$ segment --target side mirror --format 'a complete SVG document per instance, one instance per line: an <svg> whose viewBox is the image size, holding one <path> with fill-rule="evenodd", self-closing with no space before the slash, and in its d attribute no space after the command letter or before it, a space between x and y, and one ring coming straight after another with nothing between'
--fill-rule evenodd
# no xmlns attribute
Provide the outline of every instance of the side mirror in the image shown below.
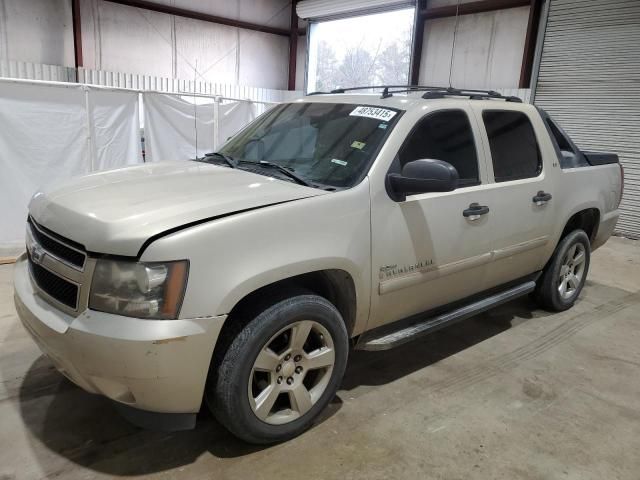
<svg viewBox="0 0 640 480"><path fill-rule="evenodd" d="M419 159L405 164L401 174L392 173L388 175L388 180L393 200L404 202L406 195L433 192L443 192L452 191L457 188L459 179L457 170L450 164L444 161L432 159Z"/></svg>

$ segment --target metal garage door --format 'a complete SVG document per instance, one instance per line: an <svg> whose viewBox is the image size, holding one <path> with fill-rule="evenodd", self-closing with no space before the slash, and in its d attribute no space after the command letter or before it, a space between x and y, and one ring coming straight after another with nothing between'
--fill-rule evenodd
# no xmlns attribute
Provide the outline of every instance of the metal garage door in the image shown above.
<svg viewBox="0 0 640 480"><path fill-rule="evenodd" d="M625 168L625 189L617 232L636 238L640 238L640 0L550 0L549 10L535 95L535 103L546 110L562 124L580 148L587 150L604 150L618 153Z"/></svg>

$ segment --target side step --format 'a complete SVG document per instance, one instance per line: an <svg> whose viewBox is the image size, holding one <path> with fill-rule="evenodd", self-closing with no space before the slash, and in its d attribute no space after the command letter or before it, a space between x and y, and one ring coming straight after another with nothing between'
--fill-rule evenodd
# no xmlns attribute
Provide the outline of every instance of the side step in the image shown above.
<svg viewBox="0 0 640 480"><path fill-rule="evenodd" d="M402 328L390 331L390 327L383 327L385 332L373 330L362 335L356 346L357 350L377 351L391 349L423 336L436 330L476 315L531 292L535 289L536 283L531 280L482 299L436 316L423 319Z"/></svg>

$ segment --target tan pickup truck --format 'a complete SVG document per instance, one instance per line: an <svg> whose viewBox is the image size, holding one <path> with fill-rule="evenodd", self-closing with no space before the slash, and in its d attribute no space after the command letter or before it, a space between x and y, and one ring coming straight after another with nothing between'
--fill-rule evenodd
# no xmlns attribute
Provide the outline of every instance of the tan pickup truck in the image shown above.
<svg viewBox="0 0 640 480"><path fill-rule="evenodd" d="M268 443L292 438L309 428L339 388L350 348L376 350L393 347L522 295L532 294L544 308L557 311L572 307L585 282L591 252L607 240L617 222L623 175L616 155L582 152L544 111L493 92L415 87L410 90L387 88L376 95L339 91L278 105L248 125L216 152L192 161L150 164L89 175L45 188L32 197L27 226L27 250L15 267L15 304L24 326L62 374L87 391L110 397L127 418L149 428L190 428L203 401L230 431L249 442Z"/></svg>

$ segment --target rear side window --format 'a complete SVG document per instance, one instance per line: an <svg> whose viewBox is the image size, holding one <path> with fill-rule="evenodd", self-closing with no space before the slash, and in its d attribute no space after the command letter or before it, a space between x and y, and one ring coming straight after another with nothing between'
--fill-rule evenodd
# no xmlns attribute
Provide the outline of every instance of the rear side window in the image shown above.
<svg viewBox="0 0 640 480"><path fill-rule="evenodd" d="M399 155L401 166L409 162L420 159L435 159L445 161L454 166L458 172L459 178L459 187L479 184L478 163L474 139L467 113L461 110L445 110L428 115L419 121L402 148Z"/></svg>
<svg viewBox="0 0 640 480"><path fill-rule="evenodd" d="M500 182L525 178L536 177L542 170L541 156L533 128L528 117L524 113L512 111L492 111L483 111L483 119L488 135L493 165L495 181Z"/></svg>

